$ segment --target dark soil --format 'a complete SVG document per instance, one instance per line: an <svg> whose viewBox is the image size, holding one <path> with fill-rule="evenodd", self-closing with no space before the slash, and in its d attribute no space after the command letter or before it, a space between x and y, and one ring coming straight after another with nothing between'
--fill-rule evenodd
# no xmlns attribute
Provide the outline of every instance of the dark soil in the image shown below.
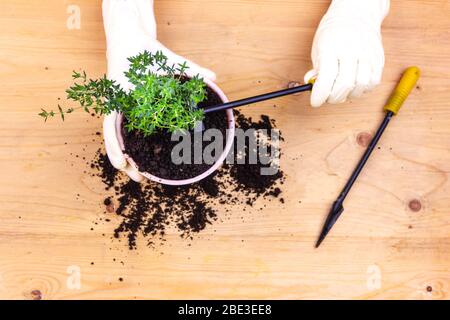
<svg viewBox="0 0 450 320"><path fill-rule="evenodd" d="M114 170L109 162L105 160L105 155L100 149L91 166L99 170L98 176L102 179L107 189L113 191L115 196L107 197L104 202L106 209L114 206L116 215L120 216L120 223L115 227L114 237L121 239L125 237L130 249L136 249L139 236L146 239L148 246L153 247L166 241L165 236L167 232L178 232L182 238L192 239L194 235L217 222L227 220L227 215L240 214L243 221L245 215L249 214L246 208L263 210L268 201L276 200L283 203L281 196L284 176L280 170L276 175L264 176L260 175L260 169L268 165L259 164L243 164L225 165L211 176L195 184L178 187L166 186L152 182L136 183ZM261 120L255 122L237 112L237 126L243 128L274 129L276 124L266 116L262 116ZM259 137L258 143L272 144L266 137ZM235 205L239 206L240 210L230 210ZM249 151L246 147L243 157Z"/></svg>
<svg viewBox="0 0 450 320"><path fill-rule="evenodd" d="M191 155L191 164L174 164L171 157L172 149L180 142L176 141L171 141L171 134L166 131L156 132L150 136L146 137L140 132L135 130L131 132L123 128L125 151L136 163L140 172L147 172L161 178L176 180L182 180L192 178L201 174L209 169L213 164L202 163L198 164L194 164L194 144L192 144ZM225 112L207 114L203 122L205 130L212 128L218 129L222 132L223 142L223 147L225 147L226 141L227 117ZM207 99L203 102L199 104L200 109L222 103L220 97L211 89L207 87ZM198 141L197 144L202 144L201 150L212 142L206 142ZM185 133L190 136L191 142L194 142L194 131ZM213 155L218 158L220 155Z"/></svg>

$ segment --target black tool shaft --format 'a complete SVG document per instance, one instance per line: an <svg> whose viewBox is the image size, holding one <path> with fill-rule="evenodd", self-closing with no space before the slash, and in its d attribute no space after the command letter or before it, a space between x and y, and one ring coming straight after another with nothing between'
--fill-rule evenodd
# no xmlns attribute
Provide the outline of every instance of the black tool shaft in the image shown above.
<svg viewBox="0 0 450 320"><path fill-rule="evenodd" d="M215 112L228 109L256 103L280 97L293 94L312 90L313 84L307 84L305 85L299 86L291 88L273 92L260 95L239 100L218 105L210 107L204 109L204 112L207 113Z"/></svg>
<svg viewBox="0 0 450 320"><path fill-rule="evenodd" d="M316 248L320 246L320 245L327 235L340 216L344 210L343 203L345 199L369 158L394 114L392 111L388 111L384 119L372 140L366 150L362 157L342 191L334 203L326 220L320 235L318 239L316 244Z"/></svg>
<svg viewBox="0 0 450 320"><path fill-rule="evenodd" d="M338 198L339 200L343 201L351 189L354 183L358 177L369 158L375 148L381 137L386 128L394 114L390 111L388 111L384 119L372 140L366 150L357 166L353 172L350 178L346 184Z"/></svg>

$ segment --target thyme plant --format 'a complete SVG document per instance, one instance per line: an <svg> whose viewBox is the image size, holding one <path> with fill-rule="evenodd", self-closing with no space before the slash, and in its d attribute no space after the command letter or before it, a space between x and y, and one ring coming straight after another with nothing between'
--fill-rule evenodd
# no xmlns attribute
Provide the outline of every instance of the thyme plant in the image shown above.
<svg viewBox="0 0 450 320"><path fill-rule="evenodd" d="M166 56L160 50L154 54L145 51L136 56L129 58L130 66L125 75L133 86L133 90L125 91L113 80L106 79L106 75L99 79L88 79L85 72L73 72L74 84L66 90L67 99L79 103L79 108L69 108L65 110L59 104L57 111L48 111L44 109L39 114L46 122L48 118L58 115L64 120L66 115L71 113L78 109L82 109L89 113L93 113L101 115L107 115L113 111L122 112L126 120L125 128L129 130L138 130L146 136L160 130L166 130L171 133L178 130L189 130L194 128L196 123L204 119L204 113L201 108L197 108L198 104L206 99L206 84L198 75L190 79L186 77L187 64L170 65Z"/></svg>

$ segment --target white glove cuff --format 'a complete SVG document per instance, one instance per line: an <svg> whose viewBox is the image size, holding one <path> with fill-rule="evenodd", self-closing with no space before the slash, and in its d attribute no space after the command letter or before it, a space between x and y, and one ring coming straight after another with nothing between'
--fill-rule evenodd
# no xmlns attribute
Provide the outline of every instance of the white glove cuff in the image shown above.
<svg viewBox="0 0 450 320"><path fill-rule="evenodd" d="M122 43L126 40L131 42L134 39L142 36L156 40L157 35L156 22L154 15L153 0L103 0L102 8L105 31L108 47L112 46L116 43Z"/></svg>
<svg viewBox="0 0 450 320"><path fill-rule="evenodd" d="M374 28L378 28L381 26L382 22L387 15L389 11L390 5L390 0L333 0L325 16L331 15L333 17L346 17L350 19L353 18L358 18L369 24Z"/></svg>

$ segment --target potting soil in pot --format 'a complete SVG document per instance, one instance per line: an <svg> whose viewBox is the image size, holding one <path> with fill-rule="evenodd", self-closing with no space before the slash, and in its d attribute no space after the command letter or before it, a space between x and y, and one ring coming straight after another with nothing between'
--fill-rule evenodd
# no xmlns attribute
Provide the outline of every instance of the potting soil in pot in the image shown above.
<svg viewBox="0 0 450 320"><path fill-rule="evenodd" d="M260 170L268 165L258 164L241 164L225 165L213 175L195 184L178 187L166 186L152 182L136 183L121 175L112 167L103 151L99 150L96 157L91 166L98 170L97 174L102 180L107 190L113 191L114 195L104 200L107 215L115 214L120 217L120 223L115 227L114 238L126 238L130 249L136 249L137 237L144 237L147 241L148 246L153 247L164 243L166 231L175 229L182 238L192 239L194 235L215 223L225 220L227 215L233 214L230 206L236 205L243 206L242 210L247 212L246 207L255 211L263 210L264 204L256 201L262 197L267 201L277 200L284 203L281 190L284 179L283 173L279 171L273 175L262 176ZM253 121L236 111L236 126L245 129L274 129L274 121L267 116L262 116L260 121ZM261 136L257 139L259 144L272 144L268 137ZM247 146L245 153L249 151L249 146ZM106 221L113 221L107 217Z"/></svg>
<svg viewBox="0 0 450 320"><path fill-rule="evenodd" d="M146 138L141 132L134 130L130 132L123 128L125 151L135 162L141 172L147 172L160 178L175 180L182 180L192 178L201 174L209 169L214 164L208 164L203 162L199 164L194 164L194 151L191 152L191 162L187 164L183 163L178 165L174 164L172 160L172 149L180 142L176 141L171 141L171 134L165 131L156 132ZM221 131L223 140L221 143L225 148L226 140L227 118L225 111L216 113L207 114L203 122L204 130L217 129ZM207 87L207 99L203 102L199 104L200 109L222 103L221 99L213 90ZM186 132L190 137L190 141L194 142L194 131ZM201 150L211 142L199 141L203 144ZM216 155L217 158L221 155Z"/></svg>

